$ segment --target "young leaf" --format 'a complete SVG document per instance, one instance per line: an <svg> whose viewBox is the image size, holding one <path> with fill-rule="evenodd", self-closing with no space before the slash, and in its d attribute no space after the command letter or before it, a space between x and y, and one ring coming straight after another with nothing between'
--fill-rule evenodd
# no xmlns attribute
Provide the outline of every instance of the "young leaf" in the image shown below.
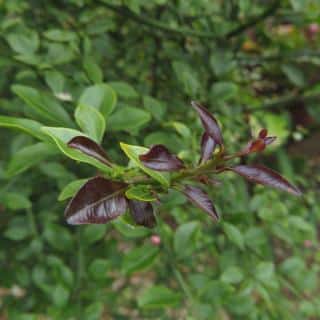
<svg viewBox="0 0 320 320"><path fill-rule="evenodd" d="M125 212L127 208L127 202L123 194L127 186L126 184L105 179L105 178L97 176L91 179L81 187L77 194L72 199L69 203L65 211L65 216L69 224L95 224L105 223L117 217Z"/></svg>
<svg viewBox="0 0 320 320"><path fill-rule="evenodd" d="M259 138L262 139L266 138L268 133L268 130L264 128L265 129L261 129L258 135Z"/></svg>
<svg viewBox="0 0 320 320"><path fill-rule="evenodd" d="M242 152L241 153L240 151L241 155L245 155L256 152L260 152L264 150L266 146L264 139L259 139L261 138L250 141Z"/></svg>
<svg viewBox="0 0 320 320"><path fill-rule="evenodd" d="M111 167L113 165L111 165L107 155L101 146L99 145L94 141L84 136L76 136L69 141L67 145L71 148L72 148L76 149L89 156L94 158L107 165Z"/></svg>
<svg viewBox="0 0 320 320"><path fill-rule="evenodd" d="M139 155L146 153L148 149L143 147L125 144L120 142L120 146L130 160L137 166L147 174L159 182L163 185L167 187L169 186L169 178L165 173L161 173L150 169L144 166L139 159Z"/></svg>
<svg viewBox="0 0 320 320"><path fill-rule="evenodd" d="M75 117L76 121L79 126L86 134L97 142L101 142L105 131L106 125L105 119L99 111L93 107L83 104L79 104L75 111Z"/></svg>
<svg viewBox="0 0 320 320"><path fill-rule="evenodd" d="M242 176L250 181L260 184L272 187L288 192L297 196L301 196L301 192L298 188L291 184L284 178L279 174L273 170L269 168L265 167L261 165L239 165L234 167L228 168L230 170Z"/></svg>
<svg viewBox="0 0 320 320"><path fill-rule="evenodd" d="M42 131L44 132L54 140L58 147L61 151L63 153L67 156L77 161L87 163L91 165L108 174L112 172L110 167L100 161L96 159L91 156L89 156L78 150L68 147L67 143L72 139L77 136L86 136L79 131L73 129L54 127L42 127Z"/></svg>
<svg viewBox="0 0 320 320"><path fill-rule="evenodd" d="M170 152L165 146L161 145L153 145L147 153L140 155L139 158L143 165L151 169L158 171L175 171L184 168L183 162L179 158L172 154Z"/></svg>
<svg viewBox="0 0 320 320"><path fill-rule="evenodd" d="M223 145L223 141L220 128L217 121L211 113L205 108L198 103L194 101L191 102L192 107L196 110L201 120L203 126L205 130L208 134L215 142L215 143L219 145Z"/></svg>
<svg viewBox="0 0 320 320"><path fill-rule="evenodd" d="M139 201L133 200L128 200L129 207L131 215L136 224L144 226L149 228L153 228L156 224L156 220L153 212L153 208L150 202Z"/></svg>
<svg viewBox="0 0 320 320"><path fill-rule="evenodd" d="M212 218L219 219L218 213L217 212L214 206L206 193L202 190L196 187L187 185L183 191L183 192L188 199L195 205L210 215Z"/></svg>
<svg viewBox="0 0 320 320"><path fill-rule="evenodd" d="M201 153L200 164L201 164L207 161L211 158L216 145L215 141L211 138L207 132L204 132L203 136L202 134L201 145Z"/></svg>

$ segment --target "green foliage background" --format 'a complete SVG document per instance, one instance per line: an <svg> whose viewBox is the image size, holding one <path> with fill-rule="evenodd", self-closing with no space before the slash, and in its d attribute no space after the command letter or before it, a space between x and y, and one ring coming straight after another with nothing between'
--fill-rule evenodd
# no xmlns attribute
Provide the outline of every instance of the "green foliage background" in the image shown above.
<svg viewBox="0 0 320 320"><path fill-rule="evenodd" d="M26 320L41 319L259 319L320 319L319 284L320 255L319 250L319 138L320 118L319 98L320 34L320 3L316 0L266 1L144 0L0 0L0 127L1 142L0 165L0 244L0 319ZM66 204L57 200L60 192L71 180L89 178L98 171L88 165L72 161L44 142L49 138L34 124L28 124L28 133L7 129L25 127L25 122L9 120L6 116L33 119L44 125L77 128L72 115L78 104L99 108L104 118L95 117L100 129L92 133L100 140L105 122L107 128L102 142L109 155L123 165L127 161L118 142L147 146L160 142L187 161L198 160L201 123L189 106L190 99L204 101L221 123L228 151L237 151L259 128L266 127L271 135L278 136L277 143L262 155L251 157L248 162L260 161L281 172L305 192L302 198L251 185L231 174L221 177L222 186L211 188L210 194L221 214L221 221L216 223L177 194L171 193L163 198L159 213L161 224L157 229L132 228L120 219L109 225L67 226L62 213ZM77 120L91 132L91 114L87 117L85 111ZM162 237L160 247L151 241L154 235Z"/></svg>

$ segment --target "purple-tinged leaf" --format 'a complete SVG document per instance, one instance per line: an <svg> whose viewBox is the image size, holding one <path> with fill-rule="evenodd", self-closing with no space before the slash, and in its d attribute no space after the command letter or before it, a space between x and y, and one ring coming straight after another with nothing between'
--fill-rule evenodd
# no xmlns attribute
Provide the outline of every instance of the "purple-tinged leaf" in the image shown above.
<svg viewBox="0 0 320 320"><path fill-rule="evenodd" d="M212 153L213 153L216 146L216 144L215 142L210 136L207 132L204 132L203 136L202 134L201 145L201 153L200 164L201 164L207 161L212 157Z"/></svg>
<svg viewBox="0 0 320 320"><path fill-rule="evenodd" d="M152 204L149 202L140 201L134 200L128 200L129 207L132 217L136 224L144 226L149 228L153 228L156 224L156 219L153 210Z"/></svg>
<svg viewBox="0 0 320 320"><path fill-rule="evenodd" d="M84 136L76 136L68 142L68 147L76 149L87 155L92 157L105 164L111 167L112 166L105 151L104 151L100 145L99 145L94 141Z"/></svg>
<svg viewBox="0 0 320 320"><path fill-rule="evenodd" d="M205 130L208 134L215 142L215 143L219 145L223 145L223 141L220 128L217 121L213 115L205 108L197 102L193 101L191 103L192 107L196 110L201 120L203 126Z"/></svg>
<svg viewBox="0 0 320 320"><path fill-rule="evenodd" d="M65 216L68 223L76 225L79 224L102 224L116 218L127 210L127 201L123 195L127 185L123 183L111 181L99 176L89 179L79 190L69 203L65 211Z"/></svg>
<svg viewBox="0 0 320 320"><path fill-rule="evenodd" d="M200 208L207 213L213 218L215 219L219 219L218 213L217 212L213 204L206 193L202 190L199 188L192 186L187 185L183 191L183 192L188 199L196 206Z"/></svg>
<svg viewBox="0 0 320 320"><path fill-rule="evenodd" d="M179 158L172 154L170 152L165 146L158 144L160 145L155 145L151 147L149 151L145 154L140 155L139 158L143 165L148 168L158 171L175 171L184 168L183 162Z"/></svg>
<svg viewBox="0 0 320 320"><path fill-rule="evenodd" d="M274 136L267 136L269 137L265 137L264 140L266 146L271 144L272 143L276 140L276 137Z"/></svg>
<svg viewBox="0 0 320 320"><path fill-rule="evenodd" d="M266 138L268 133L268 130L264 128L265 129L261 129L258 135L259 138L262 139Z"/></svg>
<svg viewBox="0 0 320 320"><path fill-rule="evenodd" d="M228 169L242 176L250 181L260 184L272 187L288 192L297 196L301 196L301 191L296 187L290 183L283 177L272 169L265 167L261 165L239 165L234 167L228 168Z"/></svg>
<svg viewBox="0 0 320 320"><path fill-rule="evenodd" d="M243 154L241 155L245 155L256 152L260 152L264 150L266 146L264 140L259 138L260 139L253 140L249 142L245 148L241 153Z"/></svg>

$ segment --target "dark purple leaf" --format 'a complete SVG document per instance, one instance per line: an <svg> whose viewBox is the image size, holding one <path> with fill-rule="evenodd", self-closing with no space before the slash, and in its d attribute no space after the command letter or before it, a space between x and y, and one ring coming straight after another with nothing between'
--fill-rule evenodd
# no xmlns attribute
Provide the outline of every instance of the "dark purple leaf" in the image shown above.
<svg viewBox="0 0 320 320"><path fill-rule="evenodd" d="M211 138L207 132L204 132L203 136L202 134L201 145L201 154L200 163L203 163L209 160L211 157L216 145L215 141Z"/></svg>
<svg viewBox="0 0 320 320"><path fill-rule="evenodd" d="M69 224L98 224L105 223L117 217L125 212L127 208L127 202L123 194L127 186L125 183L111 181L99 176L98 176L88 180L71 200L68 205L65 211L65 216Z"/></svg>
<svg viewBox="0 0 320 320"><path fill-rule="evenodd" d="M109 160L107 155L100 145L99 145L94 141L84 136L76 136L68 142L68 147L76 149L87 155L92 157L109 166L112 166Z"/></svg>
<svg viewBox="0 0 320 320"><path fill-rule="evenodd" d="M155 145L151 147L149 151L145 154L138 156L143 165L151 169L159 171L175 171L184 168L183 162L179 158L172 154L170 152L165 146L158 144L160 145Z"/></svg>
<svg viewBox="0 0 320 320"><path fill-rule="evenodd" d="M261 165L239 165L234 167L228 168L230 170L242 176L250 181L260 184L272 187L288 192L297 196L301 196L301 191L296 187L291 184L284 178L279 174L273 170L269 168L265 167Z"/></svg>
<svg viewBox="0 0 320 320"><path fill-rule="evenodd" d="M258 135L259 138L263 139L267 137L268 131L267 129L261 129Z"/></svg>
<svg viewBox="0 0 320 320"><path fill-rule="evenodd" d="M190 201L196 206L200 208L211 216L212 218L219 219L218 213L217 212L213 204L206 193L202 190L199 188L192 186L185 186L185 188L183 192Z"/></svg>
<svg viewBox="0 0 320 320"><path fill-rule="evenodd" d="M130 212L136 224L144 226L149 228L153 228L156 224L156 219L153 210L152 204L149 202L140 201L134 200L128 200L128 201Z"/></svg>
<svg viewBox="0 0 320 320"><path fill-rule="evenodd" d="M201 120L203 126L205 130L212 139L219 145L223 145L223 141L220 128L217 121L214 117L208 110L198 103L194 101L191 102L192 107L196 110Z"/></svg>

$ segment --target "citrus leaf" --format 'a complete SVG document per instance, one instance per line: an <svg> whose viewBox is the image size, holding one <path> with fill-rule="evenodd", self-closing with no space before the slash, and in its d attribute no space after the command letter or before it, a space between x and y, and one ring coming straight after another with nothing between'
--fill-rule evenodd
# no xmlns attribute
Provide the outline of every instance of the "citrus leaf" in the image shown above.
<svg viewBox="0 0 320 320"><path fill-rule="evenodd" d="M279 174L273 170L264 166L260 165L240 165L229 168L228 169L242 176L248 180L256 183L268 186L282 190L290 193L294 195L299 196L303 193L296 187L290 183L283 177Z"/></svg>
<svg viewBox="0 0 320 320"><path fill-rule="evenodd" d="M217 212L214 206L206 193L202 190L196 187L187 185L184 189L183 192L188 199L195 205L207 213L213 218L215 219L219 219L218 213Z"/></svg>
<svg viewBox="0 0 320 320"><path fill-rule="evenodd" d="M183 162L179 158L172 154L170 152L165 146L161 145L153 145L147 153L140 155L139 158L143 165L151 169L158 171L175 171L184 168Z"/></svg>
<svg viewBox="0 0 320 320"><path fill-rule="evenodd" d="M193 101L191 103L192 107L196 110L201 120L203 126L208 135L219 145L223 145L223 141L220 128L217 121L211 113L205 108L197 102Z"/></svg>
<svg viewBox="0 0 320 320"><path fill-rule="evenodd" d="M125 183L116 182L97 176L87 181L70 201L65 211L65 215L66 219L69 224L96 224L105 223L116 218L127 210L127 202L123 195L124 192L127 187Z"/></svg>
<svg viewBox="0 0 320 320"><path fill-rule="evenodd" d="M86 136L79 131L73 129L56 127L42 127L43 132L44 132L53 139L62 153L74 160L81 162L87 163L97 168L106 173L111 174L111 168L106 165L100 161L96 159L91 156L89 156L78 150L68 147L67 143L75 137L78 136Z"/></svg>
<svg viewBox="0 0 320 320"><path fill-rule="evenodd" d="M58 197L58 201L63 201L73 196L88 180L89 179L79 179L71 182L63 188Z"/></svg>
<svg viewBox="0 0 320 320"><path fill-rule="evenodd" d="M83 104L77 106L75 113L75 117L76 121L79 126L86 134L97 142L101 142L105 131L106 125L105 119L99 111L93 107Z"/></svg>
<svg viewBox="0 0 320 320"><path fill-rule="evenodd" d="M108 166L111 166L107 155L103 148L94 141L84 136L77 136L73 138L66 144L71 148L76 149L89 156L94 158Z"/></svg>
<svg viewBox="0 0 320 320"><path fill-rule="evenodd" d="M152 204L149 202L140 201L134 200L128 200L129 207L131 215L136 224L144 226L149 228L153 228L156 224L156 219L154 215Z"/></svg>
<svg viewBox="0 0 320 320"><path fill-rule="evenodd" d="M169 177L163 173L160 173L150 169L144 166L139 159L140 155L145 153L149 150L148 149L143 147L125 144L126 143L120 143L120 148L124 151L128 158L132 160L135 165L137 166L147 174L159 182L163 185L167 187L169 186Z"/></svg>
<svg viewBox="0 0 320 320"><path fill-rule="evenodd" d="M203 136L202 134L201 145L201 154L200 163L203 163L207 161L211 158L216 145L215 141L213 140L207 132L204 132Z"/></svg>

